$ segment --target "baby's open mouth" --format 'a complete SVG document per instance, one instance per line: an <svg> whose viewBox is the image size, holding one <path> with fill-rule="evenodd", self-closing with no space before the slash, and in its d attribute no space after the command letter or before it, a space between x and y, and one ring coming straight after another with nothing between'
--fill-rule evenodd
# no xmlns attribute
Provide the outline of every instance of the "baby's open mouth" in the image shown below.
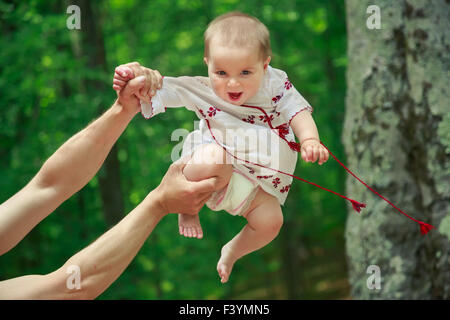
<svg viewBox="0 0 450 320"><path fill-rule="evenodd" d="M228 97L229 95L230 100L234 101L238 101L242 95L243 92L228 92Z"/></svg>

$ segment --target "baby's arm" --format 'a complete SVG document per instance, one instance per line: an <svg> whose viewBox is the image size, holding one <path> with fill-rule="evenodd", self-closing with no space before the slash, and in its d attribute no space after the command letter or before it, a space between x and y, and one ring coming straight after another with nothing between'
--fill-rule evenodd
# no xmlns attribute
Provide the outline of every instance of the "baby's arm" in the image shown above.
<svg viewBox="0 0 450 320"><path fill-rule="evenodd" d="M152 96L154 96L157 90L161 89L162 85L162 77L160 73L156 70L149 69L142 66L137 62L134 62L116 67L113 82L113 89L119 92L125 87L128 81L134 78L142 75L146 77L145 86L135 95L140 99L146 102L150 102Z"/></svg>
<svg viewBox="0 0 450 320"><path fill-rule="evenodd" d="M317 128L309 110L305 110L300 112L291 120L290 125L292 128L301 145L301 155L303 160L307 162L309 161L314 162L318 160L319 165L321 165L327 161L329 157L328 151L321 145Z"/></svg>

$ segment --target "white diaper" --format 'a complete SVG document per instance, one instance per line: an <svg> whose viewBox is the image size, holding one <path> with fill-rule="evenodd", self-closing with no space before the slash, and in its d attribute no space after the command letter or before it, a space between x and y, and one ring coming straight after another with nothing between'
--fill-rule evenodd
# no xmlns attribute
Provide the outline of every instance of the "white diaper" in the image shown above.
<svg viewBox="0 0 450 320"><path fill-rule="evenodd" d="M216 211L224 210L233 215L243 215L249 207L258 190L258 184L246 176L238 170L234 168L228 185L222 189L214 192L206 204L211 210Z"/></svg>

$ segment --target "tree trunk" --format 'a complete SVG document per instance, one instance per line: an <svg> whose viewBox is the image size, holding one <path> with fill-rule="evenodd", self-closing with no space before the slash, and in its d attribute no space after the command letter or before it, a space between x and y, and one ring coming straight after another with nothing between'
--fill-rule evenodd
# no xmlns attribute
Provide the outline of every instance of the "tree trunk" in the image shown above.
<svg viewBox="0 0 450 320"><path fill-rule="evenodd" d="M408 219L349 175L346 186L349 197L368 204L359 215L350 206L346 229L346 246L352 295L356 299L450 299L450 244L449 186L450 176L450 115L448 107L449 95L449 27L448 18L450 10L449 1L428 0L388 1L351 0L346 2L348 38L348 57L346 111L344 131L342 137L348 159L348 166L366 183L412 217L436 226L426 235L421 235L418 224ZM372 14L365 11L372 4L379 5L381 17L381 29L369 29L365 22ZM366 270L371 264L380 267L381 289L368 289L372 274Z"/></svg>
<svg viewBox="0 0 450 320"><path fill-rule="evenodd" d="M107 67L103 36L101 30L101 18L95 9L95 4L87 0L79 0L73 2L80 7L81 15L81 30L71 32L81 32L82 38L82 46L74 46L77 50L81 50L83 56L88 57L87 62L90 68L100 73L107 73ZM120 163L118 157L118 147L116 143L111 150L106 159L99 173L99 185L105 219L107 223L111 226L117 223L124 215L124 202L120 180ZM104 100L106 90L113 90L103 82L100 76L95 79L86 79L86 87L94 105L95 100L98 104L97 109L97 113L100 114L104 112L108 102Z"/></svg>

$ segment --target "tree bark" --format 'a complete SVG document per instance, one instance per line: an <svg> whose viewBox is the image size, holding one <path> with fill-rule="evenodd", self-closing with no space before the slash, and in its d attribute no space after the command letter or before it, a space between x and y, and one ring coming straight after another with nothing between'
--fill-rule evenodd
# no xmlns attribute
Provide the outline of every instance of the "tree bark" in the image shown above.
<svg viewBox="0 0 450 320"><path fill-rule="evenodd" d="M368 205L357 215L349 205L346 229L346 246L352 297L359 299L450 299L449 241L450 235L449 195L450 185L450 115L448 107L449 95L449 25L448 18L450 11L449 1L440 0L374 1L351 0L346 2L348 41L348 57L346 111L343 139L350 169L370 186L411 216L435 226L427 235L421 235L418 224L408 219L349 175L346 185L348 196ZM368 29L366 21L371 14L365 12L371 4L379 5L381 16L381 29ZM371 274L366 271L370 265L379 266L381 274L381 289L369 289L367 283Z"/></svg>
<svg viewBox="0 0 450 320"><path fill-rule="evenodd" d="M105 54L104 40L101 29L101 18L99 14L96 10L95 4L87 0L79 0L73 2L80 7L81 15L81 28L82 44L79 49L83 56L87 57L87 62L89 67L101 73L107 73L106 52ZM118 157L118 145L116 144L111 150L106 159L98 175L99 179L99 186L105 219L109 226L115 225L125 214L124 203L120 179L120 163ZM103 99L105 90L113 90L103 82L100 76L95 79L86 79L86 88L94 104L95 100L98 104L97 111L98 115L104 112L108 102Z"/></svg>

